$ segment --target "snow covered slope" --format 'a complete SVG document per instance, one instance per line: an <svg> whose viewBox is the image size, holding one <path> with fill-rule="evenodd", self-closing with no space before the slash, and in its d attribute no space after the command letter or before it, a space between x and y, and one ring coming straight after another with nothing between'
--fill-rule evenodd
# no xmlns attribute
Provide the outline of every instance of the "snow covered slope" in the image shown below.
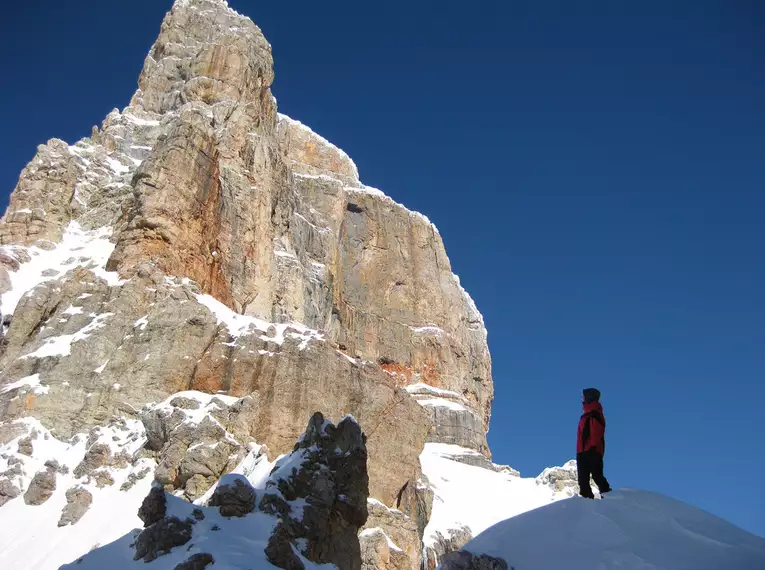
<svg viewBox="0 0 765 570"><path fill-rule="evenodd" d="M58 438L33 417L0 424L0 562L0 568L15 568L21 570L54 570L99 546L118 541L117 551L133 530L143 526L137 515L138 508L151 487L157 461L146 449L147 434L142 420L133 418L113 418L109 424L64 440ZM171 433L189 432L194 441L192 448L185 453L189 457L197 457L208 469L214 464L215 450L232 450L231 461L241 458L231 472L245 477L254 485L262 485L274 465L255 442L240 444L215 418L239 400L230 396L184 391L142 410L145 415L157 411L180 420ZM201 505L214 492L217 483L194 502Z"/></svg>
<svg viewBox="0 0 765 570"><path fill-rule="evenodd" d="M574 498L546 506L496 524L463 547L464 551L503 558L514 570L765 570L765 539L752 535L728 522L694 507L662 495L640 490L621 489L597 501Z"/></svg>
<svg viewBox="0 0 765 570"><path fill-rule="evenodd" d="M432 568L443 554L461 547L466 542L491 526L503 520L572 496L575 491L575 472L567 466L548 469L538 477L521 477L518 472L507 466L493 464L485 457L475 451L455 445L436 443L427 443L420 457L423 475L433 493L432 511L422 539L428 566ZM547 476L548 471L555 472L566 485L556 484L556 480Z"/></svg>

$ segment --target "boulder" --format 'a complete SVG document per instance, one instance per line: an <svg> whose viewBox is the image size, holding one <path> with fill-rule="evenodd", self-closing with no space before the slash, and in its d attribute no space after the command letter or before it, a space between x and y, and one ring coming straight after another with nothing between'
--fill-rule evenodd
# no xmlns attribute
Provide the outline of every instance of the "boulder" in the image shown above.
<svg viewBox="0 0 765 570"><path fill-rule="evenodd" d="M8 479L3 477L4 478L0 478L0 507L9 501L15 498L21 494L21 490Z"/></svg>
<svg viewBox="0 0 765 570"><path fill-rule="evenodd" d="M155 485L144 499L138 511L138 516L143 522L145 527L149 527L165 517L166 513L166 500L165 493L161 487Z"/></svg>
<svg viewBox="0 0 765 570"><path fill-rule="evenodd" d="M19 440L18 445L18 453L24 455L32 457L33 451L33 446L31 437L27 436Z"/></svg>
<svg viewBox="0 0 765 570"><path fill-rule="evenodd" d="M444 556L440 566L441 570L509 570L507 562L501 558L489 556L485 554L475 555L469 552L461 551L455 551Z"/></svg>
<svg viewBox="0 0 765 570"><path fill-rule="evenodd" d="M397 568L415 569L420 568L422 547L420 533L417 522L398 509L391 509L380 502L375 500L368 500L368 507L369 514L365 527L360 536L362 551L367 550L367 556L362 555L362 559L368 560L370 555L374 553L382 559L387 558L389 562L382 565L386 568L389 564ZM366 567L370 570L375 567L366 562Z"/></svg>
<svg viewBox="0 0 765 570"><path fill-rule="evenodd" d="M214 491L208 503L209 506L218 507L221 515L227 517L241 517L253 511L256 503L256 495L254 489L244 477L236 475L228 475L223 478Z"/></svg>
<svg viewBox="0 0 765 570"><path fill-rule="evenodd" d="M61 517L58 522L58 527L72 525L78 522L85 514L88 510L93 500L91 493L85 489L79 486L68 489L66 493L67 504L62 511Z"/></svg>
<svg viewBox="0 0 765 570"><path fill-rule="evenodd" d="M78 478L84 477L99 468L110 465L111 461L111 451L108 445L98 443L89 447L85 454L83 459L75 468L73 472L74 476Z"/></svg>
<svg viewBox="0 0 765 570"><path fill-rule="evenodd" d="M346 416L335 426L317 412L311 418L306 429L290 455L277 462L266 484L264 502L285 512L267 549L268 558L275 565L286 568L297 565L291 549L298 548L312 562L334 564L341 570L361 570L361 554L357 533L368 518L367 501L369 492L367 468L366 438L353 417ZM268 496L275 496L276 500L268 503Z"/></svg>
<svg viewBox="0 0 765 570"><path fill-rule="evenodd" d="M450 530L445 537L440 531L435 533L436 537L434 544L425 548L424 554L425 558L424 562L425 570L434 570L443 558L447 554L457 551L474 538L471 531L468 527L462 526L462 527Z"/></svg>
<svg viewBox="0 0 765 570"><path fill-rule="evenodd" d="M163 518L144 529L139 535L134 544L135 550L134 559L150 562L161 556L169 553L172 548L186 544L192 537L192 522L187 520L181 520L177 517L172 516Z"/></svg>
<svg viewBox="0 0 765 570"><path fill-rule="evenodd" d="M204 570L209 565L215 563L214 558L211 554L205 553L197 553L188 558L187 560L175 566L174 570Z"/></svg>
<svg viewBox="0 0 765 570"><path fill-rule="evenodd" d="M27 490L24 495L24 500L27 505L40 505L47 501L52 495L56 488L56 472L52 470L47 470L36 473L29 485Z"/></svg>

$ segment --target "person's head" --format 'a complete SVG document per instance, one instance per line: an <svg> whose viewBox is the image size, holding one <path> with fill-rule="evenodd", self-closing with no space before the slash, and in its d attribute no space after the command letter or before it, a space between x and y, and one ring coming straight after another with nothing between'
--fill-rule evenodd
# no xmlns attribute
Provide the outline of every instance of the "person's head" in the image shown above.
<svg viewBox="0 0 765 570"><path fill-rule="evenodd" d="M587 388L582 391L582 404L589 404L594 402L598 402L600 398L600 391L594 388Z"/></svg>

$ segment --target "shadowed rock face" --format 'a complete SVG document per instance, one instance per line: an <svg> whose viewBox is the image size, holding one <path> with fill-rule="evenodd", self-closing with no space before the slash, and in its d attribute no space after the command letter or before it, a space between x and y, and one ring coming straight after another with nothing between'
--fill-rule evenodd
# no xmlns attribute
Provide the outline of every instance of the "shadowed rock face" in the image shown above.
<svg viewBox="0 0 765 570"><path fill-rule="evenodd" d="M142 407L184 389L246 397L237 409L226 409L223 424L243 443L251 437L277 454L289 452L306 416L319 408L331 418L353 413L368 435L369 483L372 494L389 505L420 477L418 457L425 441L455 442L489 456L486 439L493 389L490 360L482 318L452 272L439 232L424 216L410 211L378 191L364 186L350 157L300 122L279 114L270 87L274 79L271 47L257 26L219 0L178 0L163 22L128 108L112 111L90 137L71 145L55 139L42 146L22 173L0 225L0 312L14 317L3 325L0 346L0 421L35 416L58 437L67 438L121 416L137 418ZM157 475L164 485L183 489L189 498L201 496L241 448L201 449L194 454L182 433L165 440L147 424L151 449L162 460ZM401 387L422 383L450 394L451 407L423 403ZM95 474L112 459L95 450L80 469ZM6 484L0 501L17 492Z"/></svg>
<svg viewBox="0 0 765 570"><path fill-rule="evenodd" d="M315 562L335 564L340 570L361 570L361 553L357 534L368 518L367 500L369 495L366 440L357 422L352 417L346 417L335 426L317 412L312 417L306 430L297 443L291 455L276 464L267 483L261 508L282 518L270 541L266 552L272 563L283 568L297 567L292 548L297 547L308 559Z"/></svg>
<svg viewBox="0 0 765 570"><path fill-rule="evenodd" d="M478 555L462 551L458 551L445 555L440 566L444 570L508 570L508 565L506 561L501 558L489 556L484 554Z"/></svg>
<svg viewBox="0 0 765 570"><path fill-rule="evenodd" d="M246 542L252 549L257 544L265 544L263 554L274 566L288 570L305 569L304 560L335 565L340 570L361 570L362 560L358 532L368 519L368 482L366 439L358 423L348 415L335 426L317 412L311 418L307 428L291 452L276 463L267 479L256 491L242 474L230 474L221 479L205 507L196 507L171 496L155 485L143 501L138 513L145 527L130 545L134 550L134 559L149 562L191 542L186 550L191 550L196 542L212 552L196 554L177 567L186 569L203 568L238 542ZM216 517L222 526L224 517L249 518L249 522L266 519L270 524L233 525L225 529L227 541L217 541L207 533L220 532L218 525L198 524ZM231 536L255 529L271 532L262 536L251 534ZM249 553L254 567L258 567L259 551Z"/></svg>

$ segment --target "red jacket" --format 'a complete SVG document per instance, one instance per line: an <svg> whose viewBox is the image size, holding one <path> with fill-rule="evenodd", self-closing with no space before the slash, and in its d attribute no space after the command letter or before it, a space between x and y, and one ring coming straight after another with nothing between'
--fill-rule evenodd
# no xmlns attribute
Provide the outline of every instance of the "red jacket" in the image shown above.
<svg viewBox="0 0 765 570"><path fill-rule="evenodd" d="M594 448L602 456L605 451L605 420L602 407L599 402L593 402L591 403L583 404L584 412L580 419L578 426L577 453L581 453Z"/></svg>

